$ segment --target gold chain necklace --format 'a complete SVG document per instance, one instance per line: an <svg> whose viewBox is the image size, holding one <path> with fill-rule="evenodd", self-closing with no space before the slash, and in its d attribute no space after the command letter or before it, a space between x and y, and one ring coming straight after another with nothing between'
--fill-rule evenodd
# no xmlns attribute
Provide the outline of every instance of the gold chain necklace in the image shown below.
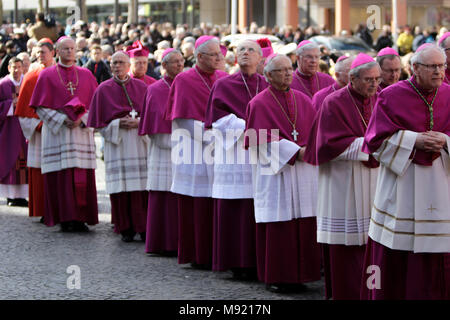
<svg viewBox="0 0 450 320"><path fill-rule="evenodd" d="M292 122L289 116L286 112L283 107L270 88L268 90L281 109L284 115L285 115L289 122L292 126L293 130L291 133L294 139L294 141L297 141L297 136L300 134L296 131L296 127L297 113L297 106L294 94L292 90L289 90L294 101L295 115L294 122Z"/></svg>
<svg viewBox="0 0 450 320"><path fill-rule="evenodd" d="M367 125L368 126L365 120L356 103L350 91L348 86L346 87L349 95L352 101L360 116L366 129L367 129ZM373 106L371 101L371 114L373 110Z"/></svg>
<svg viewBox="0 0 450 320"><path fill-rule="evenodd" d="M60 74L59 67L59 65L57 65L56 68L59 78L64 87L69 91L70 91L72 96L74 95L74 93L73 91L77 89L78 83L79 81L78 74L76 66L74 67L76 76L76 82L74 85L74 87L72 87L72 81L69 81L66 85L64 82Z"/></svg>
<svg viewBox="0 0 450 320"><path fill-rule="evenodd" d="M299 81L305 90L308 91L307 93L312 99L314 95L311 87L311 90L308 89L303 82L303 80L298 74L299 71L295 72L296 77L300 80ZM317 89L320 90L320 86L317 74L316 72L315 76L317 84Z"/></svg>

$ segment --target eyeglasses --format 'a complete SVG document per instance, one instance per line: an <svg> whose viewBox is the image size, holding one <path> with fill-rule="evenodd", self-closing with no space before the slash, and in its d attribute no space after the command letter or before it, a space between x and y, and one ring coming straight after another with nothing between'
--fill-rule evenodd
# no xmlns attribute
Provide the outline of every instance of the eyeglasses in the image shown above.
<svg viewBox="0 0 450 320"><path fill-rule="evenodd" d="M315 56L311 55L303 55L302 57L308 60L319 60L320 58L320 56L318 55L313 55Z"/></svg>
<svg viewBox="0 0 450 320"><path fill-rule="evenodd" d="M127 63L126 61L114 60L116 61L112 61L112 65L121 65Z"/></svg>
<svg viewBox="0 0 450 320"><path fill-rule="evenodd" d="M285 68L283 69L273 69L272 72L288 73L292 73L293 72L293 68Z"/></svg>
<svg viewBox="0 0 450 320"><path fill-rule="evenodd" d="M221 52L219 53L203 53L203 52L200 54L205 55L216 58L223 58L223 54Z"/></svg>
<svg viewBox="0 0 450 320"><path fill-rule="evenodd" d="M378 77L376 78L361 78L362 81L367 84L375 82L375 83L380 84L382 81L382 77Z"/></svg>
<svg viewBox="0 0 450 320"><path fill-rule="evenodd" d="M442 64L433 64L427 65L429 64L416 63L423 66L429 71L433 71L437 69L436 68L440 71L445 70L447 68L447 64L446 63Z"/></svg>

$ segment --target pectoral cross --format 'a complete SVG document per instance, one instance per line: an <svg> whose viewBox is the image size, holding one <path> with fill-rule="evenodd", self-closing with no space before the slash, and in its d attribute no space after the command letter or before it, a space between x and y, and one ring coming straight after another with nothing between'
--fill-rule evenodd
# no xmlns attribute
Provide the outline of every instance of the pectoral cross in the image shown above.
<svg viewBox="0 0 450 320"><path fill-rule="evenodd" d="M426 210L431 211L432 214L433 212L433 210L437 210L437 208L433 208L432 204L429 206L431 207Z"/></svg>
<svg viewBox="0 0 450 320"><path fill-rule="evenodd" d="M291 134L294 138L294 141L297 141L297 136L300 134L296 131L295 127Z"/></svg>
<svg viewBox="0 0 450 320"><path fill-rule="evenodd" d="M76 88L72 87L72 82L69 82L67 86L69 87L66 89L70 91L72 96L74 95L74 89Z"/></svg>
<svg viewBox="0 0 450 320"><path fill-rule="evenodd" d="M131 115L132 119L135 119L137 115L137 113L133 108L132 110L129 114Z"/></svg>

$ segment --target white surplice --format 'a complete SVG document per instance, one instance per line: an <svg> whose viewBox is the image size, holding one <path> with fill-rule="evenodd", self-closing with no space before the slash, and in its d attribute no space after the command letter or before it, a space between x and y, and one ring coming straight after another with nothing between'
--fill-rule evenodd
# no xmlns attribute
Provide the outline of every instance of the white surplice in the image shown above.
<svg viewBox="0 0 450 320"><path fill-rule="evenodd" d="M115 119L109 123L106 127L99 129L99 131L105 140L104 152L106 193L110 194L124 192L142 191L146 190L147 180L147 150L149 139L147 136L139 136L137 128L128 129L120 128L120 119Z"/></svg>
<svg viewBox="0 0 450 320"><path fill-rule="evenodd" d="M37 127L41 121L40 119L24 117L19 117L19 119L23 134L28 141L27 162L27 167L37 168L41 168L41 153L42 143L41 132L36 131Z"/></svg>
<svg viewBox="0 0 450 320"><path fill-rule="evenodd" d="M375 192L378 170L378 168L369 168L363 165L360 161L367 161L370 156L361 151L363 141L363 137L359 137L341 154L331 161L323 164L319 166L319 180L317 214L317 239L318 243L349 245L363 245L367 243L371 211Z"/></svg>
<svg viewBox="0 0 450 320"><path fill-rule="evenodd" d="M59 171L70 168L96 169L94 133L94 128L86 127L88 112L81 117L83 125L71 129L64 125L64 122L67 117L64 113L49 108L39 107L36 111L38 115L43 122L42 133L42 139L41 168L42 174Z"/></svg>
<svg viewBox="0 0 450 320"><path fill-rule="evenodd" d="M441 150L441 156L433 161L432 166L424 166L413 163L410 156L413 152L416 139L418 134L412 131L401 130L385 140L379 149L373 155L381 163L369 232L370 238L379 243L391 249L418 252L441 253L450 252L450 158L447 150ZM446 136L447 149L450 145L450 138Z"/></svg>
<svg viewBox="0 0 450 320"><path fill-rule="evenodd" d="M212 192L213 170L213 155L214 141L213 132L210 130L205 131L203 122L191 119L174 119L172 122L172 133L171 137L172 143L172 152L171 156L172 162L172 183L170 191L174 193L195 197L211 197ZM205 134L207 138L204 139Z"/></svg>
<svg viewBox="0 0 450 320"><path fill-rule="evenodd" d="M214 168L212 190L212 197L219 199L249 199L253 198L252 180L252 167L249 161L249 151L244 149L244 139L245 121L232 114L223 117L212 124L215 138L214 159Z"/></svg>
<svg viewBox="0 0 450 320"><path fill-rule="evenodd" d="M255 211L255 219L257 223L279 222L288 221L299 218L316 217L317 190L317 168L305 162L295 161L295 165L291 165L287 162L301 149L298 145L291 141L284 139L277 141L250 147L251 157L256 157L257 161L256 165L252 166L253 191Z"/></svg>
<svg viewBox="0 0 450 320"><path fill-rule="evenodd" d="M148 174L147 181L147 190L156 191L170 191L172 183L172 173L171 150L171 134L158 133L156 134L149 135L149 139L147 159Z"/></svg>

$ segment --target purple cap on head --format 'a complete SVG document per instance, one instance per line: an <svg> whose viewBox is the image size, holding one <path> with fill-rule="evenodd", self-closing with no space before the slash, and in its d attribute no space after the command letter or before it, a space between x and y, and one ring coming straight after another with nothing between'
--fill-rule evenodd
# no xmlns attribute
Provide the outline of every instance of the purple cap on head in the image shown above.
<svg viewBox="0 0 450 320"><path fill-rule="evenodd" d="M194 46L196 50L200 45L201 45L206 42L212 39L218 39L217 37L206 35L202 35L204 36L200 36L196 41Z"/></svg>
<svg viewBox="0 0 450 320"><path fill-rule="evenodd" d="M164 59L166 55L175 50L174 48L167 48L167 50L166 48L162 54L161 59L162 60Z"/></svg>
<svg viewBox="0 0 450 320"><path fill-rule="evenodd" d="M297 49L298 49L303 46L311 43L314 43L308 40L304 40L302 41L298 44Z"/></svg>
<svg viewBox="0 0 450 320"><path fill-rule="evenodd" d="M345 60L350 57L347 57L349 56L343 55L339 57L336 62L337 63L341 61Z"/></svg>
<svg viewBox="0 0 450 320"><path fill-rule="evenodd" d="M351 65L351 69L353 69L362 65L365 64L376 61L369 55L363 53L359 53L353 61Z"/></svg>
<svg viewBox="0 0 450 320"><path fill-rule="evenodd" d="M379 54L378 52L377 57L379 57L387 55L394 55L399 56L398 52L395 50L389 47L386 47L379 51Z"/></svg>
<svg viewBox="0 0 450 320"><path fill-rule="evenodd" d="M433 46L433 44L431 43L425 43L421 45L421 47L420 45L416 51L417 52L419 52L424 49L428 47Z"/></svg>

